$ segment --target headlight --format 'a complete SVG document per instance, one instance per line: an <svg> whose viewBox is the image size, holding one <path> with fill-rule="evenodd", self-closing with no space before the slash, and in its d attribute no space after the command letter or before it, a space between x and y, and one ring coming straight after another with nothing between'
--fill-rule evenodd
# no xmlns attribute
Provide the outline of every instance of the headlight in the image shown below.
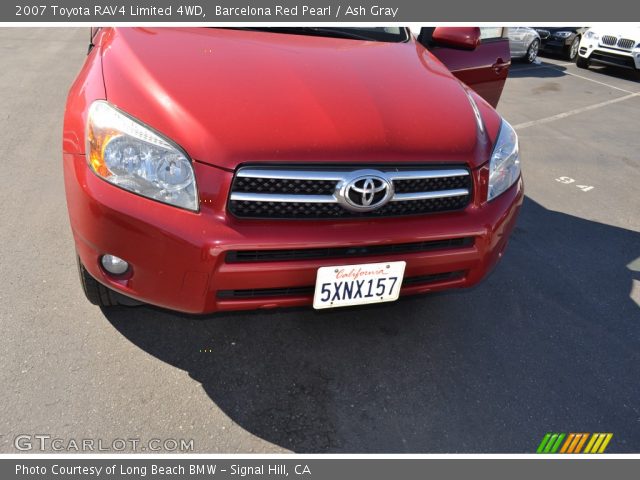
<svg viewBox="0 0 640 480"><path fill-rule="evenodd" d="M197 211L198 207L196 182L191 162L187 155L176 145L104 101L96 101L90 106L87 124L87 160L91 168L98 176L119 187L145 197L186 209Z"/></svg>
<svg viewBox="0 0 640 480"><path fill-rule="evenodd" d="M597 40L599 39L599 35L594 31L592 30L590 30L585 33L585 38L588 39Z"/></svg>
<svg viewBox="0 0 640 480"><path fill-rule="evenodd" d="M500 130L491 158L489 169L488 202L501 194L514 184L518 180L520 173L520 164L517 134L511 125L503 119Z"/></svg>
<svg viewBox="0 0 640 480"><path fill-rule="evenodd" d="M572 35L572 32L568 31L559 31L555 33L555 36L562 38L567 38Z"/></svg>

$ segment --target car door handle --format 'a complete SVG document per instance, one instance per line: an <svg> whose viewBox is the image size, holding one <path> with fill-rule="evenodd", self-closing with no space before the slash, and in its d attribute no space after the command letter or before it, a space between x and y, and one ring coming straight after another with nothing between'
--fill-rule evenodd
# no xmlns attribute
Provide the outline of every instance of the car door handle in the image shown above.
<svg viewBox="0 0 640 480"><path fill-rule="evenodd" d="M496 62L492 66L492 68L496 74L500 74L504 69L510 66L510 62L505 62L502 58L498 58Z"/></svg>

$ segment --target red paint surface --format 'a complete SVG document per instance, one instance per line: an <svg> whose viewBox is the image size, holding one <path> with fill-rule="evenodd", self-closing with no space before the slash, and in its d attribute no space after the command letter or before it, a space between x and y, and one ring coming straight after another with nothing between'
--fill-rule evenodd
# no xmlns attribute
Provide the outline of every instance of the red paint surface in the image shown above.
<svg viewBox="0 0 640 480"><path fill-rule="evenodd" d="M214 29L135 29L102 29L95 39L96 45L69 93L64 128L64 170L68 207L78 254L89 272L103 284L139 300L177 310L196 313L222 310L311 304L311 297L288 297L247 300L217 300L217 290L313 286L319 266L406 260L405 278L462 269L468 272L462 279L404 288L402 295L476 284L494 266L507 242L523 198L522 181L492 202L486 204L487 164L501 119L494 109L474 94L486 126L486 134L481 136L462 84L432 55L417 43L384 43L294 35ZM402 218L305 221L238 220L226 213L226 202L235 167L248 162L337 163L464 163L473 169L474 200L464 211ZM84 156L84 130L87 108L94 99L105 99L179 143L193 159L200 199L200 210L197 214L145 199L106 183L91 172ZM223 259L227 250L305 248L406 243L468 236L476 238L474 247L420 253L309 261L228 264ZM130 261L134 273L125 279L112 279L101 270L97 259L106 252Z"/></svg>

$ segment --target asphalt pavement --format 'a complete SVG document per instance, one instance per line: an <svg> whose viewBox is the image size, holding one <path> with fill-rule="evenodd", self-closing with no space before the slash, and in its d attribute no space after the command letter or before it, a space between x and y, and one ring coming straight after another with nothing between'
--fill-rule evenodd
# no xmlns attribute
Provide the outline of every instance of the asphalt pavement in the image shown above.
<svg viewBox="0 0 640 480"><path fill-rule="evenodd" d="M84 59L89 29L45 29L9 28L0 31L0 255L0 453L16 453L15 436L44 434L62 440L57 446L68 446L71 440L100 439L109 447L117 439L193 440L194 452L256 452L533 452L546 432L613 432L608 452L640 452L640 79L636 76L606 68L583 70L558 58L543 58L539 65L514 64L498 109L520 133L526 200L506 254L492 275L477 288L405 299L393 304L319 312L297 309L191 317L147 307L102 311L85 301L77 277L73 244L67 217L61 167L61 131L66 94Z"/></svg>

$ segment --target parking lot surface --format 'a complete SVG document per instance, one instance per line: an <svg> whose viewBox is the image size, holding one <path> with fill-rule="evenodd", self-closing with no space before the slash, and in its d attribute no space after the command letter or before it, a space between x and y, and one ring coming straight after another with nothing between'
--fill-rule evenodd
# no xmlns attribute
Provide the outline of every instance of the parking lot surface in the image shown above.
<svg viewBox="0 0 640 480"><path fill-rule="evenodd" d="M498 109L519 132L527 198L505 257L490 277L477 288L412 298L381 306L318 312L301 309L191 317L145 307L104 312L85 301L76 274L74 250L66 212L61 163L62 118L67 90L82 64L87 45L88 29L0 29L0 160L0 225L0 386L0 452L14 453L14 436L44 434L65 440L102 439L109 447L115 439L192 439L195 452L534 452L545 432L613 432L608 452L640 452L640 131L640 82L636 76L606 68L582 70L562 60L544 57L539 65L514 64Z"/></svg>

